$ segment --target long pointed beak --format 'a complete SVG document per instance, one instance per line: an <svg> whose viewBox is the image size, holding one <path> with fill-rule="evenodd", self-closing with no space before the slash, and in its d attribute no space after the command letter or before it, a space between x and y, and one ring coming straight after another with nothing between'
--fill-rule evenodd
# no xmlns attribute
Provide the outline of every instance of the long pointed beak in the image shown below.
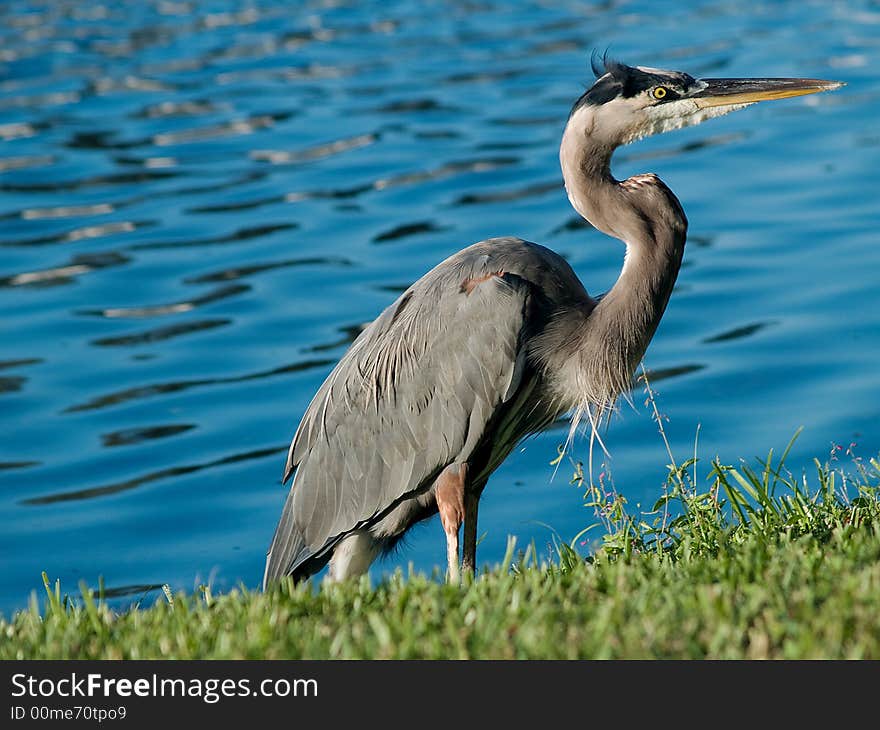
<svg viewBox="0 0 880 730"><path fill-rule="evenodd" d="M836 89L844 85L842 82L814 79L792 78L733 78L731 79L700 79L706 86L690 96L700 108L710 107L749 104L761 101L779 99L816 93Z"/></svg>

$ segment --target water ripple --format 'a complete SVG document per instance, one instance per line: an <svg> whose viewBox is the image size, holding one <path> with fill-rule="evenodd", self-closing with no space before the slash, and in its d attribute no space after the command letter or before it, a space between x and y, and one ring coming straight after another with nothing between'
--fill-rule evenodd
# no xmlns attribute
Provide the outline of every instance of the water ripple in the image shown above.
<svg viewBox="0 0 880 730"><path fill-rule="evenodd" d="M731 341L746 338L776 323L772 321L766 321L762 322L758 322L732 329L713 336L708 337L702 340L702 343L707 344Z"/></svg>
<svg viewBox="0 0 880 730"><path fill-rule="evenodd" d="M201 141L224 136L250 134L258 130L269 128L280 119L286 118L290 114L278 115L263 115L211 125L173 132L159 133L152 138L152 143L159 147L175 145Z"/></svg>
<svg viewBox="0 0 880 730"><path fill-rule="evenodd" d="M42 358L22 358L13 360L0 361L0 370L20 367L37 364L44 362Z"/></svg>
<svg viewBox="0 0 880 730"><path fill-rule="evenodd" d="M205 462L170 467L146 473L133 478L109 484L49 494L21 500L21 505L36 506L104 497L135 489L143 485L174 477L178 477L209 469L220 467L239 462L264 458L287 450L288 445L253 450Z"/></svg>
<svg viewBox="0 0 880 730"><path fill-rule="evenodd" d="M106 433L101 436L102 443L106 447L126 446L140 443L144 441L165 438L181 434L196 428L196 424L163 424L165 425L137 427Z"/></svg>
<svg viewBox="0 0 880 730"><path fill-rule="evenodd" d="M8 123L0 124L0 139L7 141L24 138L31 137L35 135L37 131L37 127L33 124L21 122Z"/></svg>
<svg viewBox="0 0 880 730"><path fill-rule="evenodd" d="M143 185L180 176L181 172L152 170L123 173L114 173L64 181L58 180L36 183L0 183L0 191L20 193L59 193L75 191L91 188L109 186Z"/></svg>
<svg viewBox="0 0 880 730"><path fill-rule="evenodd" d="M318 145L297 151L275 150L255 150L250 152L250 156L254 159L276 165L296 163L320 159L346 151L356 149L370 145L379 140L380 136L376 133L370 133L341 139L331 142Z"/></svg>
<svg viewBox="0 0 880 730"><path fill-rule="evenodd" d="M190 284L219 282L245 278L257 274L282 268L308 266L321 266L350 267L356 265L350 259L339 257L307 257L233 267L184 279L184 283Z"/></svg>
<svg viewBox="0 0 880 730"><path fill-rule="evenodd" d="M136 118L156 119L157 118L198 116L216 113L221 107L210 101L198 99L178 102L172 101L166 101L146 106L132 115Z"/></svg>
<svg viewBox="0 0 880 730"><path fill-rule="evenodd" d="M519 162L519 157L487 157L475 159L449 162L432 169L397 174L352 187L327 190L318 190L288 193L284 198L288 203L321 198L342 199L355 197L372 190L380 191L396 187L421 183L467 173L484 173Z"/></svg>
<svg viewBox="0 0 880 730"><path fill-rule="evenodd" d="M23 376L0 376L0 394L11 393L20 391L27 380L27 378Z"/></svg>
<svg viewBox="0 0 880 730"><path fill-rule="evenodd" d="M129 388L94 398L86 402L67 407L63 412L69 413L101 409L127 402L172 393L176 393L207 386L239 383L268 378L311 369L324 367L336 361L327 359L314 359L294 363L270 369L238 376L195 379L167 382Z"/></svg>
<svg viewBox="0 0 880 730"><path fill-rule="evenodd" d="M54 155L23 155L23 156L0 158L0 172L6 172L14 170L20 170L33 167L41 167L50 165L54 163L56 159Z"/></svg>
<svg viewBox="0 0 880 730"><path fill-rule="evenodd" d="M0 241L0 247L24 247L41 246L62 243L71 243L86 239L92 239L122 233L132 232L137 229L154 225L155 221L115 221L76 228L49 235L15 240Z"/></svg>
<svg viewBox="0 0 880 730"><path fill-rule="evenodd" d="M450 226L440 226L432 221L417 221L417 222L402 224L391 229L378 234L373 237L372 241L376 243L384 243L415 235L439 232L450 230Z"/></svg>
<svg viewBox="0 0 880 730"><path fill-rule="evenodd" d="M120 253L112 251L77 255L71 258L69 262L63 265L9 275L0 277L0 287L31 286L48 286L68 283L77 277L92 271L126 264L131 261L130 257Z"/></svg>
<svg viewBox="0 0 880 730"><path fill-rule="evenodd" d="M11 470L31 468L32 467L41 465L41 462L28 460L30 461L0 461L0 471L5 470Z"/></svg>
<svg viewBox="0 0 880 730"><path fill-rule="evenodd" d="M391 114L415 112L434 112L438 111L451 112L458 111L455 107L441 103L432 98L421 98L417 99L405 99L387 103L374 109L364 111Z"/></svg>
<svg viewBox="0 0 880 730"><path fill-rule="evenodd" d="M452 205L470 205L489 204L501 202L508 202L531 197L541 196L553 191L557 191L562 188L562 183L558 180L541 183L537 183L518 188L496 192L482 193L470 193L461 195L456 198Z"/></svg>
<svg viewBox="0 0 880 730"><path fill-rule="evenodd" d="M365 323L357 323L359 324L340 327L339 331L343 333L343 336L330 342L315 344L305 349L309 352L321 352L330 351L341 347L350 345L363 330L366 325ZM399 291L404 291L408 287L404 287Z"/></svg>
<svg viewBox="0 0 880 730"><path fill-rule="evenodd" d="M162 241L144 243L131 245L129 250L153 250L197 247L240 242L262 237L284 230L292 230L299 227L297 223L289 222L284 223L253 226L238 229L227 235L192 240Z"/></svg>
<svg viewBox="0 0 880 730"><path fill-rule="evenodd" d="M135 595L140 595L143 597L150 593L163 589L166 584L160 583L137 583L112 587L100 586L94 588L95 595L105 599L123 598Z"/></svg>
<svg viewBox="0 0 880 730"><path fill-rule="evenodd" d="M233 320L223 318L219 319L206 319L154 328L134 333L106 337L92 340L91 344L98 346L133 346L154 343L193 333L206 331L231 324Z"/></svg>
<svg viewBox="0 0 880 730"><path fill-rule="evenodd" d="M651 369L647 369L647 379L649 383L653 383L672 378L691 374L705 369L708 365L696 363L687 364ZM638 382L644 382L644 376L640 374L634 379Z"/></svg>
<svg viewBox="0 0 880 730"><path fill-rule="evenodd" d="M20 217L25 220L38 220L88 216L93 215L101 215L110 213L114 211L113 205L106 203L97 203L86 205L72 205L56 206L41 208L29 208L25 209L20 212Z"/></svg>
<svg viewBox="0 0 880 730"><path fill-rule="evenodd" d="M155 305L98 309L86 309L78 310L77 314L89 316L98 316L108 318L145 318L175 314L192 311L198 307L250 291L251 286L243 284L218 287L200 296L177 302Z"/></svg>

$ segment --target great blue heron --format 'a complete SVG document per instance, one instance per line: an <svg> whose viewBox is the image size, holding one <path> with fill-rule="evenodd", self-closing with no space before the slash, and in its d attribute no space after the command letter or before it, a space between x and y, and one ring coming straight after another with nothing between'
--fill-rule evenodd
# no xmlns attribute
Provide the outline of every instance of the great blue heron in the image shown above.
<svg viewBox="0 0 880 730"><path fill-rule="evenodd" d="M655 174L641 174L619 182L611 174L610 161L615 148L647 136L693 125L761 101L837 89L839 82L800 78L696 79L686 73L626 65L605 59L592 63L598 80L574 103L561 140L560 163L571 206L595 228L626 243L624 263L617 282L603 297L591 298L568 263L550 249L516 238L496 238L476 243L452 255L413 284L359 335L312 399L291 443L282 479L295 475L267 556L263 586L283 576L309 577L329 562L329 579L338 580L364 573L378 554L392 546L411 525L439 512L447 543L448 580L459 581L459 530L464 523L462 570L474 571L479 497L489 477L522 438L539 431L565 412L597 422L631 386L633 375L664 312L680 267L688 223L677 197Z"/></svg>

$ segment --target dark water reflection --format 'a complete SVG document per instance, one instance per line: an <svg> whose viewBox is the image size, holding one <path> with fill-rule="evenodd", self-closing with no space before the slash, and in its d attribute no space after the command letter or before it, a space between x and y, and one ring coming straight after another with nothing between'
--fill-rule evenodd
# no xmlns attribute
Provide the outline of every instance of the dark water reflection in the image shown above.
<svg viewBox="0 0 880 730"><path fill-rule="evenodd" d="M122 482L28 498L21 502L25 505L44 505L75 500L88 500L113 495L145 485L158 480L173 478L204 470L253 459L259 459L288 450L286 445L273 448L261 449L228 456L208 462L175 466L142 474Z"/></svg>
<svg viewBox="0 0 880 730"><path fill-rule="evenodd" d="M738 327L704 339L701 341L705 344L724 342L749 337L763 330L774 322L758 322Z"/></svg>
<svg viewBox="0 0 880 730"><path fill-rule="evenodd" d="M608 288L620 268L622 248L573 215L561 184L556 147L571 104L589 80L588 53L608 46L624 60L711 75L817 76L848 81L840 93L770 104L620 151L617 176L655 170L678 192L690 220L689 248L676 292L646 360L672 448L681 460L691 455L698 424L701 453L731 460L784 445L798 426L806 427L791 458L795 470L828 453L832 442L850 444L864 457L880 450L879 310L874 306L878 265L876 171L880 9L873 3L616 2L346 3L218 0L205 6L161 0L101 2L27 0L0 8L0 612L22 607L43 569L72 591L81 578L123 602L150 598L158 587L255 585L285 491L278 485L287 443L313 392L364 325L427 269L466 244L494 235L519 235L553 247L568 259L593 293ZM481 513L482 560L499 561L509 533L546 546L549 526L570 537L593 520L561 466L555 480L551 463L566 426L562 423L512 454L487 489ZM605 436L616 485L632 503L654 503L669 459L638 387ZM405 549L375 572L408 563L428 571L444 558L438 526L417 528Z"/></svg>

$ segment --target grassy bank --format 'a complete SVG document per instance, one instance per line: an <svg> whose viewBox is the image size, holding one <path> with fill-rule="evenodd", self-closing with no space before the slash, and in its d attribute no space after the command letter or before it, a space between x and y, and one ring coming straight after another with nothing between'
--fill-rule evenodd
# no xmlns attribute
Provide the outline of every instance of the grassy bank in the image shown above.
<svg viewBox="0 0 880 730"><path fill-rule="evenodd" d="M419 575L397 576L371 588L365 581L314 592L284 583L266 595L237 590L220 596L168 596L151 607L117 615L90 593L66 603L53 586L45 607L22 612L0 623L0 658L631 658L880 658L880 504L878 500L879 463L859 464L854 479L820 466L809 480L786 474L770 459L756 471L713 464L707 492L698 492L688 477L690 464L671 469L665 495L650 514L631 515L624 500L612 492L585 485L586 498L606 533L587 562L561 542L553 561L538 564L531 549L522 555L511 550L504 568L484 574L465 588L452 587Z"/></svg>

